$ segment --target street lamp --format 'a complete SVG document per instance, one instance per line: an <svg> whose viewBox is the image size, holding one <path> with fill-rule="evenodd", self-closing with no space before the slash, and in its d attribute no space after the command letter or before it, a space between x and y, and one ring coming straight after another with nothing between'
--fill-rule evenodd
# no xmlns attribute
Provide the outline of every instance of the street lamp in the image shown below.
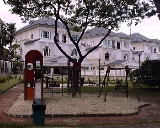
<svg viewBox="0 0 160 128"><path fill-rule="evenodd" d="M0 17L0 32L1 34L1 29L3 22Z"/></svg>
<svg viewBox="0 0 160 128"><path fill-rule="evenodd" d="M138 90L139 92L140 82L140 57L144 51L134 51L131 49L129 49L133 52L132 53L138 54L139 60L139 64L138 77Z"/></svg>

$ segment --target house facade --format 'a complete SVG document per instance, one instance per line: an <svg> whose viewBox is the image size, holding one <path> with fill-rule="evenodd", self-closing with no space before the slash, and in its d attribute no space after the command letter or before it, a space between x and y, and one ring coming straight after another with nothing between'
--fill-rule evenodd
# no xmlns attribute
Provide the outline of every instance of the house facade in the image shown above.
<svg viewBox="0 0 160 128"><path fill-rule="evenodd" d="M132 68L138 68L138 63L139 59L137 53L132 51L143 51L141 57L141 61L145 61L147 59L160 59L160 46L159 40L153 39L149 39L140 34L136 33L129 36L124 33L120 32L119 33L111 32L102 42L99 47L90 53L84 60L82 64L82 69L88 70L81 73L84 74L91 75L95 74L98 75L99 69L99 65L101 68L101 75L104 76L105 74L105 70L108 65L114 66L114 62L122 62L126 61ZM18 50L17 48L17 53L21 55L23 60L25 60L25 56L28 51L33 50L37 50L41 52L44 58L44 66L63 66L67 65L67 58L63 55L54 42L54 38L55 32L54 26L55 20L52 18L42 18L37 20L33 20L26 26L18 30L15 34L15 42L21 46ZM108 30L104 28L97 28L95 27L86 31L79 45L80 48L83 55L96 45L100 43L101 39L103 39ZM78 58L78 54L74 46L70 40L64 25L58 21L58 34L57 38L61 47L66 53L74 58ZM72 37L76 42L81 33L79 32L72 31L72 28L70 28ZM124 65L122 63L118 65ZM100 61L100 65L99 64Z"/></svg>
<svg viewBox="0 0 160 128"><path fill-rule="evenodd" d="M52 65L50 60L57 57L62 56L64 56L58 48L54 42L54 37L55 33L54 26L55 20L52 18L40 18L42 19L34 20L30 21L29 25L26 26L18 30L15 34L15 43L16 43L22 46L17 50L17 53L21 55L24 60L25 58L25 56L28 51L33 50L38 50L43 54L44 58L44 64L47 65ZM73 44L71 42L69 38L66 30L64 25L62 23L58 22L58 34L57 38L62 49L69 55L75 56L78 53L75 53L75 48ZM74 40L77 40L80 34L81 33L77 32L71 30L71 34ZM82 44L82 46L80 46L82 50L82 54L85 51Z"/></svg>
<svg viewBox="0 0 160 128"><path fill-rule="evenodd" d="M103 41L101 45L95 50L87 56L87 59L91 62L93 67L97 67L98 66L98 62L99 58L100 60L101 65L105 65L115 61L118 60L128 60L132 58L132 53L130 49L131 47L130 38L131 37L123 33L117 33L111 32ZM97 45L99 45L98 44L108 31L107 29L103 28L92 28L94 29L87 30L82 40L82 42L86 45L87 49L85 50L88 50L93 47Z"/></svg>
<svg viewBox="0 0 160 128"><path fill-rule="evenodd" d="M134 33L130 36L131 38L131 48L133 51L133 55L132 53L133 58L132 59L136 61L139 61L139 57L138 55L139 53L135 51L141 51L140 60L142 62L146 60L151 60L160 59L160 40L156 39L150 39L138 33Z"/></svg>

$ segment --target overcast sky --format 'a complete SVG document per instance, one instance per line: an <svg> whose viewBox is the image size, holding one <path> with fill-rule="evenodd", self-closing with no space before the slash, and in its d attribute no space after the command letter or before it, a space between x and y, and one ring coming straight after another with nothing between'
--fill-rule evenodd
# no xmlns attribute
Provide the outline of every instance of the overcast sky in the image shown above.
<svg viewBox="0 0 160 128"><path fill-rule="evenodd" d="M131 29L131 33L135 33L136 32L141 34L151 39L155 39L155 38L160 40L160 21L157 16L152 17L144 20L136 26L132 25ZM10 6L5 5L3 2L3 0L0 0L0 16L1 20L7 23L16 23L16 28L19 29L28 24L29 23L22 23L21 19L18 15L12 14L11 13L9 10L10 8ZM130 27L128 27L126 23L123 23L121 26L119 31L117 32L123 32L129 35L130 33Z"/></svg>

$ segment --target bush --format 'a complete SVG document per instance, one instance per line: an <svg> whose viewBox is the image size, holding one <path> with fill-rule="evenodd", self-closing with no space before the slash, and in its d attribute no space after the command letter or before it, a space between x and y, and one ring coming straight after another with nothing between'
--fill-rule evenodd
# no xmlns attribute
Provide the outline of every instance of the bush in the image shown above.
<svg viewBox="0 0 160 128"><path fill-rule="evenodd" d="M2 77L1 79L0 77L0 83L3 83L8 80L7 79L6 77Z"/></svg>
<svg viewBox="0 0 160 128"><path fill-rule="evenodd" d="M160 78L159 80L160 76L160 60L148 60L143 62L141 67L140 70L140 72L138 69L133 71L133 72L130 73L130 78L132 82L135 80L139 79L138 78L139 72L140 74L140 83L151 87L159 86L160 88Z"/></svg>
<svg viewBox="0 0 160 128"><path fill-rule="evenodd" d="M0 94L1 94L7 91L11 88L17 84L21 82L21 80L17 79L10 79L9 81L5 81L5 82L0 84Z"/></svg>

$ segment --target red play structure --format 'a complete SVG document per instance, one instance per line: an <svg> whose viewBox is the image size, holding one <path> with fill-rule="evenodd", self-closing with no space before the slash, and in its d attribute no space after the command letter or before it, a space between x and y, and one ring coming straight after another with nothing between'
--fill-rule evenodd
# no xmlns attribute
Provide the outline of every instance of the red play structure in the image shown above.
<svg viewBox="0 0 160 128"><path fill-rule="evenodd" d="M43 78L43 71L42 73L43 69L42 71L43 65L43 58L42 53L37 50L31 50L26 54L25 58L25 62L24 79L24 100L34 100L32 99L37 98L42 99L43 97L43 84L42 86L43 81L42 76ZM39 78L40 82L36 82Z"/></svg>

